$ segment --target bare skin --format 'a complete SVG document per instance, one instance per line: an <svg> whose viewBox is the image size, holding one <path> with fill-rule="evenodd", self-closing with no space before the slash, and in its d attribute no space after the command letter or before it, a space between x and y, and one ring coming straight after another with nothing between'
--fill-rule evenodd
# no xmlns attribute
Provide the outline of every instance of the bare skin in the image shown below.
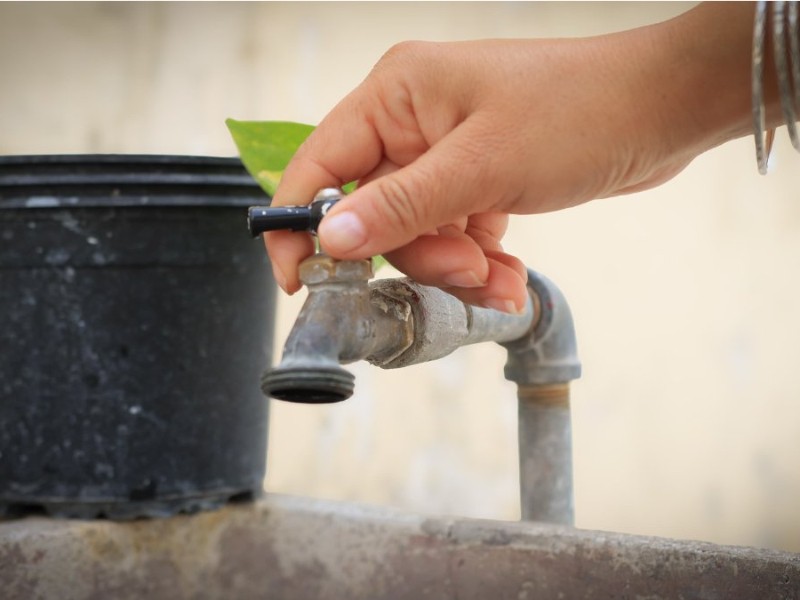
<svg viewBox="0 0 800 600"><path fill-rule="evenodd" d="M444 44L411 42L392 47L364 81L332 110L294 157L272 202L277 206L309 202L318 189L358 180L358 188L328 213L319 230L321 248L338 259L360 259L383 253L397 268L422 283L441 287L468 303L513 312L521 311L527 298L525 269L518 259L502 251L501 242L510 214L536 214L657 186L676 175L698 155L718 145L751 132L750 81L753 5L749 3L708 3L664 23L606 36L567 40L492 40ZM298 263L313 252L313 240L304 233L272 232L264 237L279 285L290 294L299 289ZM776 96L768 96L768 121L774 124L780 119ZM767 70L765 87L769 92L774 74Z"/></svg>

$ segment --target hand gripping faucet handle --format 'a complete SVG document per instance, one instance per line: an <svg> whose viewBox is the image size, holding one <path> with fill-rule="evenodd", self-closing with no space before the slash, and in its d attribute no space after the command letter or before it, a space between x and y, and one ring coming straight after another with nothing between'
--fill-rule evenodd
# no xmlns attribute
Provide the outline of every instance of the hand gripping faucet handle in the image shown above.
<svg viewBox="0 0 800 600"><path fill-rule="evenodd" d="M280 230L303 231L316 234L320 222L330 208L343 198L344 194L340 188L324 188L317 193L311 203L306 206L285 206L281 207L259 206L249 207L247 220L249 232L255 237L266 231Z"/></svg>

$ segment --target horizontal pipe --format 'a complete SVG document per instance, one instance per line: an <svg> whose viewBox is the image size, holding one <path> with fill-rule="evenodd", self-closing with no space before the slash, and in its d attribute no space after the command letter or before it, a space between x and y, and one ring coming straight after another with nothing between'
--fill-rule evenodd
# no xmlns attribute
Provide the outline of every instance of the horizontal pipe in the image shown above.
<svg viewBox="0 0 800 600"><path fill-rule="evenodd" d="M529 299L523 314L513 315L494 310L474 307L466 304L441 289L422 285L405 278L381 280L371 283L372 303L390 302L403 303L408 306L413 333L410 346L390 360L383 360L374 353L366 357L370 362L384 368L398 368L430 361L446 356L461 346L488 341L505 342L522 337L531 329L534 318L533 302Z"/></svg>

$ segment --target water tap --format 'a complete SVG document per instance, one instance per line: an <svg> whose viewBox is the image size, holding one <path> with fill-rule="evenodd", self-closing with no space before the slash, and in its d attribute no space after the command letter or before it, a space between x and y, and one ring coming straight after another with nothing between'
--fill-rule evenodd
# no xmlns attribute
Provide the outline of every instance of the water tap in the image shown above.
<svg viewBox="0 0 800 600"><path fill-rule="evenodd" d="M282 360L278 366L265 372L261 384L265 395L296 402L313 403L338 402L351 396L354 389L354 377L340 365L359 360L366 360L383 368L395 368L428 361L443 357L463 345L486 341L508 342L522 337L532 328L534 312L532 298L522 315L511 315L497 311L467 305L440 289L419 284L407 278L387 279L370 282L373 274L370 260L337 260L320 252L303 261L299 268L299 278L308 290L308 296L285 345ZM248 223L251 234L278 229L315 231L329 209L344 196L336 187L320 190L309 206L287 207L253 207L248 210Z"/></svg>
<svg viewBox="0 0 800 600"><path fill-rule="evenodd" d="M383 368L397 368L441 358L463 345L487 341L500 342L509 352L504 376L518 385L521 505L523 518L569 524L573 519L569 382L580 376L572 317L563 294L550 280L529 269L528 276L529 298L523 315L515 315L468 305L440 289L421 285L407 278L368 281L373 277L371 260L340 261L319 252L300 263L299 275L309 294L287 340L280 363L263 374L260 387L266 396L301 403L327 403L345 400L354 392L354 376L340 365L364 359ZM344 195L339 189L326 189L319 192L309 207L254 207L249 210L248 223L252 235L275 229L315 231L327 212Z"/></svg>

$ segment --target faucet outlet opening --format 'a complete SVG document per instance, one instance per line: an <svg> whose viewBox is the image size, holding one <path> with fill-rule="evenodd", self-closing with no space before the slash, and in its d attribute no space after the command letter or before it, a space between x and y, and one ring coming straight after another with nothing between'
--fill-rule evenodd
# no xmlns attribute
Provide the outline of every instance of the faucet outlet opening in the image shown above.
<svg viewBox="0 0 800 600"><path fill-rule="evenodd" d="M347 399L353 394L355 376L343 368L295 367L283 368L279 367L266 371L263 375L261 381L261 389L265 395L278 399L297 403L318 404L339 402Z"/></svg>

